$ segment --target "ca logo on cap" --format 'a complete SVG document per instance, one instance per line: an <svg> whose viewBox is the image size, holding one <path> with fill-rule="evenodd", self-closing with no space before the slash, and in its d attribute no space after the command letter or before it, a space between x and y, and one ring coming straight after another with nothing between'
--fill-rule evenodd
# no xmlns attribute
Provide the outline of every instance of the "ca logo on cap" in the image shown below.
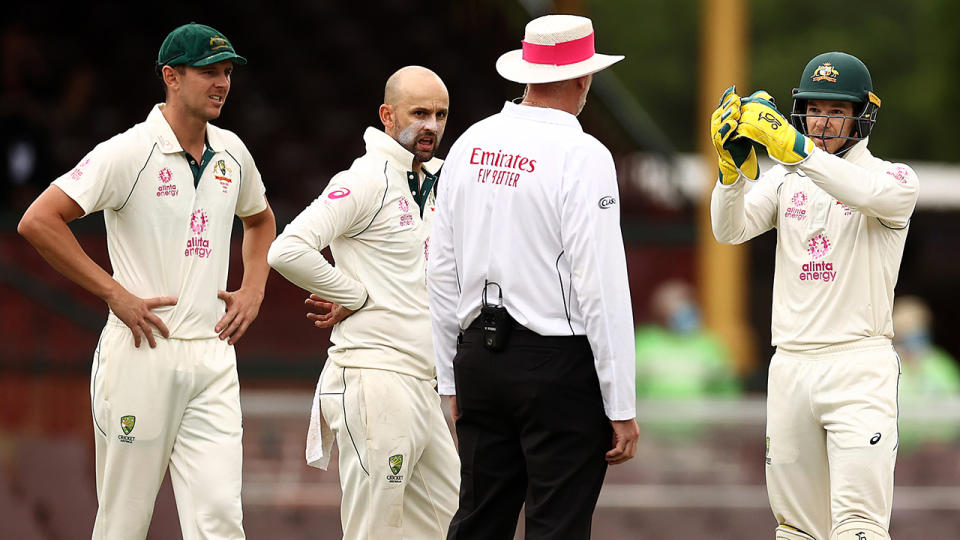
<svg viewBox="0 0 960 540"><path fill-rule="evenodd" d="M210 47L214 50L224 48L230 48L230 46L226 39L220 36L214 36L210 38L209 43Z"/></svg>
<svg viewBox="0 0 960 540"><path fill-rule="evenodd" d="M831 82L836 82L839 73L832 65L830 62L825 62L819 66L814 72L812 78L813 81L818 81L825 80Z"/></svg>

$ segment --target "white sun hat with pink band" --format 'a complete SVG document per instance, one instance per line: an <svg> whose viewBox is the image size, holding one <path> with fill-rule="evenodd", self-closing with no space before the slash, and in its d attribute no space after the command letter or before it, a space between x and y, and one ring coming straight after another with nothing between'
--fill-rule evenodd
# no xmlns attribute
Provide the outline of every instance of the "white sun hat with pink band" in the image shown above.
<svg viewBox="0 0 960 540"><path fill-rule="evenodd" d="M607 55L595 53L592 20L585 17L570 15L548 15L532 20L526 25L522 48L503 54L496 63L497 72L507 80L527 84L549 83L576 78L598 72L623 59L623 55Z"/></svg>

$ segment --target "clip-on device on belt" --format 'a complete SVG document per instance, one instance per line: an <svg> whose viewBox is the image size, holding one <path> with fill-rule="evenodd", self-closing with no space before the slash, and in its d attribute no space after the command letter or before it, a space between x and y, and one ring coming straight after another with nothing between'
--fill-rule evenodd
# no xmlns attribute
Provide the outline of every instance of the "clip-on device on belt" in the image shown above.
<svg viewBox="0 0 960 540"><path fill-rule="evenodd" d="M481 329L484 345L489 351L499 352L505 348L513 325L512 319L503 304L502 290L498 283L486 282L482 294L482 303L480 317ZM487 304L487 289L488 285L496 285L498 289L498 305Z"/></svg>

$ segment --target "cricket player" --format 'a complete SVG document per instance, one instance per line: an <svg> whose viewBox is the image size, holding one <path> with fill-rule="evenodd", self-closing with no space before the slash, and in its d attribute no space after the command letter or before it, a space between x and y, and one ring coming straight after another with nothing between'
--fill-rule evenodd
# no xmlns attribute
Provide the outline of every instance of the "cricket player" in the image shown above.
<svg viewBox="0 0 960 540"><path fill-rule="evenodd" d="M712 133L720 164L720 178L712 192L711 213L713 233L721 243L740 244L774 227L778 232L773 296L772 341L777 349L769 367L766 443L766 474L769 500L778 523L777 540L876 540L889 538L897 434L899 359L892 346L892 307L895 287L911 215L918 196L918 177L908 166L874 158L866 147L881 104L865 64L847 53L831 52L813 57L803 71L789 121L780 114L765 91L741 100L731 87L712 118ZM756 176L756 155L750 140L763 145L778 165L763 174L748 192L741 176Z"/></svg>
<svg viewBox="0 0 960 540"><path fill-rule="evenodd" d="M110 313L93 358L91 396L96 444L96 482L99 505L93 539L145 539L160 484L169 464L184 539L244 539L241 503L241 415L234 345L257 316L269 270L265 256L275 235L275 223L257 167L247 148L235 134L208 123L219 117L229 92L234 65L246 63L223 34L207 26L191 23L172 30L160 47L156 67L166 87L166 102L155 106L145 121L95 147L74 169L54 181L27 210L17 229L55 269L107 302ZM66 224L96 211L103 211L113 277L87 256ZM239 290L226 291L231 231L235 214L243 221L243 280Z"/></svg>
<svg viewBox="0 0 960 540"><path fill-rule="evenodd" d="M269 264L295 284L314 294L307 303L323 313L309 315L318 327L333 327L328 358L318 383L308 434L306 456L309 464L326 470L333 436L338 444L340 479L343 495L341 510L343 532L346 539L443 539L457 504L460 463L435 390L435 369L425 279L430 234L435 208L435 190L442 161L434 157L447 121L449 102L447 88L436 74L423 67L407 66L388 78L379 115L384 129L367 128L364 137L367 152L348 169L334 176L318 198L290 223L269 250ZM329 245L337 266L331 266L320 252Z"/></svg>

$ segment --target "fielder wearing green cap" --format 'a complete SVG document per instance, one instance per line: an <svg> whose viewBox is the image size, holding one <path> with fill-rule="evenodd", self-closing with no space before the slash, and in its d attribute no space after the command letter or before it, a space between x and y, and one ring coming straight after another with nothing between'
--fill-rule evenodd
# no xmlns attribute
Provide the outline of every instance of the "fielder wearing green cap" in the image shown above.
<svg viewBox="0 0 960 540"><path fill-rule="evenodd" d="M166 102L155 105L145 121L95 147L73 169L57 179L29 208L17 228L58 271L107 302L109 315L94 355L91 371L91 396L95 438L98 509L92 537L96 539L146 538L160 483L169 467L184 539L244 539L241 502L241 417L234 345L257 316L269 270L265 256L275 235L275 224L258 168L239 136L208 123L219 117L229 91L234 63L245 63L222 34L204 25L190 24L174 29L162 44L157 67L166 88ZM65 224L100 210L105 220L112 275L88 257ZM243 222L243 279L239 289L227 292L227 276L234 215Z"/></svg>
<svg viewBox="0 0 960 540"><path fill-rule="evenodd" d="M910 220L918 195L918 179L911 167L873 157L867 147L881 104L866 66L858 58L838 51L818 55L808 62L793 93L793 112L788 120L777 109L770 94L761 91L740 99L733 88L726 92L710 126L721 162L721 175L712 193L711 216L714 235L721 243L740 244L771 229L778 230L773 296L772 343L777 348L769 366L766 439L766 480L771 508L777 521L775 537L780 540L888 540L893 492L893 475L898 443L897 418L899 359L892 345L892 311L894 292ZM754 145L761 145L778 164L763 173L749 192L740 177Z"/></svg>
<svg viewBox="0 0 960 540"><path fill-rule="evenodd" d="M231 59L236 64L243 65L247 63L246 59L236 53L230 41L215 29L205 25L194 23L190 23L177 28L170 33L163 42L158 53L157 64L158 70L166 65L175 66L175 65L204 66Z"/></svg>

